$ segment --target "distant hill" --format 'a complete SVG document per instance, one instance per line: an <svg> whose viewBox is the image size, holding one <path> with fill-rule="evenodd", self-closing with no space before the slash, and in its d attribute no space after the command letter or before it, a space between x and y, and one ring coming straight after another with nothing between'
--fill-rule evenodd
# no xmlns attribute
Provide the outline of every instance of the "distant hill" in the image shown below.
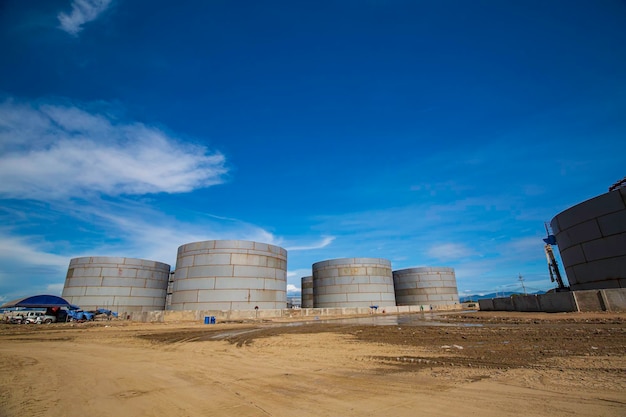
<svg viewBox="0 0 626 417"><path fill-rule="evenodd" d="M487 299L498 298L509 297L512 295L520 294L524 294L520 292L499 292L495 293L492 293L480 295L479 294L462 296L460 298L460 302L465 302L476 301L482 299ZM546 291L536 291L538 292L528 293L529 295L544 294Z"/></svg>

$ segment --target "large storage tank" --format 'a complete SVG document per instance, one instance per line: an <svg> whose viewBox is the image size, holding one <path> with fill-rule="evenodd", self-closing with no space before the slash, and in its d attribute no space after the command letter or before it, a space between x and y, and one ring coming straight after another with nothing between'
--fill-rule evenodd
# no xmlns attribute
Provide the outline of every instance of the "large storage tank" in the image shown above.
<svg viewBox="0 0 626 417"><path fill-rule="evenodd" d="M428 308L431 306L447 306L459 304L459 299L457 286L454 269L446 267L419 267L393 271L393 279L397 304L399 306L412 305L420 305Z"/></svg>
<svg viewBox="0 0 626 417"><path fill-rule="evenodd" d="M395 300L391 264L389 260L377 258L344 258L324 261L313 264L313 280L314 308L351 307L388 306L396 306Z"/></svg>
<svg viewBox="0 0 626 417"><path fill-rule="evenodd" d="M558 214L552 219L551 224L569 283L572 290L602 289L613 288L626 288L626 188L619 188L578 204Z"/></svg>
<svg viewBox="0 0 626 417"><path fill-rule="evenodd" d="M62 294L67 301L87 310L93 310L97 308L106 308L120 313L138 311L155 311L164 309L170 268L168 264L148 260L118 257L82 257L71 259L68 270Z"/></svg>
<svg viewBox="0 0 626 417"><path fill-rule="evenodd" d="M302 288L301 297L301 308L314 308L313 293L313 277L311 276L301 277L301 290Z"/></svg>
<svg viewBox="0 0 626 417"><path fill-rule="evenodd" d="M173 283L170 310L230 310L267 309L285 309L287 304L286 289L287 252L284 248L264 243L235 240L213 240L186 244L179 247Z"/></svg>

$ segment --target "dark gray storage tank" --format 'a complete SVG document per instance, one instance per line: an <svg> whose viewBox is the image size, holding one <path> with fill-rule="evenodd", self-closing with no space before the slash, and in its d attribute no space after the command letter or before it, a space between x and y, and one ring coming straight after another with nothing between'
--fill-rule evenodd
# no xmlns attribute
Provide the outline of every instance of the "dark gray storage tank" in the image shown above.
<svg viewBox="0 0 626 417"><path fill-rule="evenodd" d="M314 306L313 282L313 277L311 276L301 277L301 284L302 294L301 292L302 297L301 308L313 308Z"/></svg>
<svg viewBox="0 0 626 417"><path fill-rule="evenodd" d="M622 187L578 204L556 215L551 222L551 227L555 235L562 261L571 289L578 290L620 288L626 288L626 188Z"/></svg>

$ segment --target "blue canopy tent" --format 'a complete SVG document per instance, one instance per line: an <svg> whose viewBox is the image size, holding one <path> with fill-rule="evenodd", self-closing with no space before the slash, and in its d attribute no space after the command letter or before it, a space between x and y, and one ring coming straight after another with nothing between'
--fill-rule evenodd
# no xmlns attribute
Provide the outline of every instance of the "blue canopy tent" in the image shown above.
<svg viewBox="0 0 626 417"><path fill-rule="evenodd" d="M70 310L77 310L81 308L71 304L63 298L52 295L36 295L19 299L13 300L3 304L0 308L12 308L16 307L33 308L52 308L56 307L60 308L64 307Z"/></svg>

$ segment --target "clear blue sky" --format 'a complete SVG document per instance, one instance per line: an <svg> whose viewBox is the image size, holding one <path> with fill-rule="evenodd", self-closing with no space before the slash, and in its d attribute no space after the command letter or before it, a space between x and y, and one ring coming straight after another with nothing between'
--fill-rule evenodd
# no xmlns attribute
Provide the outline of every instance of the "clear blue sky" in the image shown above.
<svg viewBox="0 0 626 417"><path fill-rule="evenodd" d="M358 0L314 1L2 0L0 4L0 293L2 300L38 293L60 294L70 258L81 256L128 256L175 264L177 246L198 240L244 239L276 244L289 250L288 284L297 288L313 262L340 257L380 257L390 259L394 269L422 266L454 266L460 294L516 289L520 272L531 289L551 289L543 248L544 223L566 208L604 192L626 174L626 4L622 1L442 1Z"/></svg>

